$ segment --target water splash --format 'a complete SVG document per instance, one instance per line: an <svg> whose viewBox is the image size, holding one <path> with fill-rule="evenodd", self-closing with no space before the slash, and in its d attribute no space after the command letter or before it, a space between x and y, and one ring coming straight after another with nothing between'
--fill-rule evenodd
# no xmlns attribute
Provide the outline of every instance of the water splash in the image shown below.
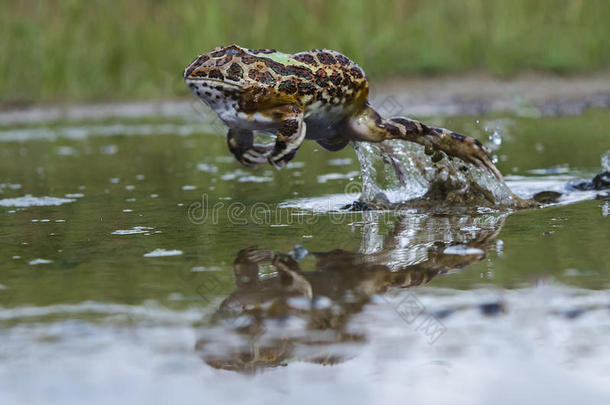
<svg viewBox="0 0 610 405"><path fill-rule="evenodd" d="M601 157L601 162L602 172L610 172L610 150L607 150Z"/></svg>
<svg viewBox="0 0 610 405"><path fill-rule="evenodd" d="M56 206L68 203L75 202L75 199L67 198L61 198L45 196L41 197L35 197L29 194L22 197L0 199L0 207L31 207L52 206Z"/></svg>
<svg viewBox="0 0 610 405"><path fill-rule="evenodd" d="M361 200L374 207L380 206L380 202L396 204L430 201L459 205L483 206L503 208L514 207L522 202L512 192L505 183L499 181L492 175L483 170L469 165L458 159L449 159L445 156L437 161L424 153L424 147L413 143L398 141L386 141L379 144L356 142L352 145L356 151L361 167L362 189ZM494 143L502 143L498 133L499 141L495 138Z"/></svg>
<svg viewBox="0 0 610 405"><path fill-rule="evenodd" d="M490 149L493 151L497 150L501 145L502 143L502 137L499 131L496 128L490 136L489 134L489 140L491 141L491 145L489 145Z"/></svg>

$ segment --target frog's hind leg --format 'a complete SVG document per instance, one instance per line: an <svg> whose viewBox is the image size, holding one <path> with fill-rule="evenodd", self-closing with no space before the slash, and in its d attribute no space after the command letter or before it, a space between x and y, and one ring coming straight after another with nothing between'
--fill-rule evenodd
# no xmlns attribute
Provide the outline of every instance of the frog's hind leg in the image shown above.
<svg viewBox="0 0 610 405"><path fill-rule="evenodd" d="M268 156L271 153L273 146L269 145L254 145L253 142L254 137L252 131L232 128L228 133L227 141L229 149L231 152L240 163L248 167L254 167L258 164L267 162Z"/></svg>
<svg viewBox="0 0 610 405"><path fill-rule="evenodd" d="M390 139L400 139L418 143L426 147L426 151L439 150L444 152L449 156L458 158L477 167L482 168L494 175L498 180L503 181L503 177L490 159L488 150L476 139L441 128L429 127L420 122L401 117L394 117L390 119L383 119L372 107L367 107L358 115L351 119L349 124L350 134L354 140L373 142L379 142Z"/></svg>
<svg viewBox="0 0 610 405"><path fill-rule="evenodd" d="M433 149L440 150L452 157L456 157L479 168L484 169L496 177L499 181L503 182L503 176L496 167L491 159L489 150L476 139L442 128L429 127L419 122L402 117L394 117L384 122L385 127L389 128L393 125L398 128L400 134L398 139L404 139L416 142L425 146L427 150ZM390 131L394 134L396 131L393 127Z"/></svg>

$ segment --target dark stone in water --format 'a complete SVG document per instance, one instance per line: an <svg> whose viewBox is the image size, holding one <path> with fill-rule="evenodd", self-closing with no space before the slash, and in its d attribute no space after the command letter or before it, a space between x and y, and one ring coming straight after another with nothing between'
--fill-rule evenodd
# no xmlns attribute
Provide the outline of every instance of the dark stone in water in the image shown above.
<svg viewBox="0 0 610 405"><path fill-rule="evenodd" d="M545 204L557 202L557 201L562 195L561 193L552 191L541 191L543 192L536 193L533 197L534 200L540 203Z"/></svg>
<svg viewBox="0 0 610 405"><path fill-rule="evenodd" d="M571 185L571 188L582 191L599 190L610 189L610 172L606 171L599 174L594 177L592 181L586 181Z"/></svg>
<svg viewBox="0 0 610 405"><path fill-rule="evenodd" d="M455 310L451 309L443 309L433 312L433 316L438 319L444 319L453 314L454 312L455 314Z"/></svg>
<svg viewBox="0 0 610 405"><path fill-rule="evenodd" d="M392 204L385 194L382 192L378 192L375 196L372 201L366 202L361 200L357 200L352 203L342 207L343 210L352 211L367 211L375 209L379 210L390 209L394 208L396 204Z"/></svg>
<svg viewBox="0 0 610 405"><path fill-rule="evenodd" d="M345 205L345 206L341 208L342 210L353 211L370 211L371 207L365 202L359 200L355 200L353 203Z"/></svg>
<svg viewBox="0 0 610 405"><path fill-rule="evenodd" d="M577 184L570 184L569 187L576 190L581 191L588 191L593 190L593 183L589 181L584 181L586 182L575 183Z"/></svg>
<svg viewBox="0 0 610 405"><path fill-rule="evenodd" d="M573 309L565 311L563 315L568 319L575 319L581 316L585 311L582 309Z"/></svg>
<svg viewBox="0 0 610 405"><path fill-rule="evenodd" d="M610 172L607 171L599 174L595 176L592 182L595 190L597 190L610 189Z"/></svg>
<svg viewBox="0 0 610 405"><path fill-rule="evenodd" d="M500 314L501 312L505 312L505 308L503 303L501 302L492 302L490 303L486 303L479 305L479 307L483 315L490 316L496 316Z"/></svg>

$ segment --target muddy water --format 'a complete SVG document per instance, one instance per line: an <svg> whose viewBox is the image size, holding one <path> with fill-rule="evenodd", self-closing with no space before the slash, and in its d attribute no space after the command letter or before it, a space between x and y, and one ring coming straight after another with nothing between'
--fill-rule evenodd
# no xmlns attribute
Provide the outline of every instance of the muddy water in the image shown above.
<svg viewBox="0 0 610 405"><path fill-rule="evenodd" d="M279 173L266 166L253 170L240 167L229 156L219 125L181 118L131 118L0 125L0 400L4 403L81 403L84 396L94 403L112 403L108 396L119 395L133 402L164 402L202 398L227 403L268 402L298 397L297 403L329 398L336 402L393 403L406 396L435 403L454 403L456 398L476 402L554 401L547 393L552 388L565 400L606 401L610 396L610 206L603 193L568 190L565 184L591 178L601 170L600 157L610 146L608 111L589 110L582 116L542 118L494 116L478 121L474 117L428 118L429 122L489 141L510 187L525 199L544 189L564 193L557 204L540 209L515 212L486 208L467 213L433 213L422 210L343 212L338 209L359 196L360 168L353 149L331 154L307 143L290 166ZM437 381L446 381L440 393Z"/></svg>

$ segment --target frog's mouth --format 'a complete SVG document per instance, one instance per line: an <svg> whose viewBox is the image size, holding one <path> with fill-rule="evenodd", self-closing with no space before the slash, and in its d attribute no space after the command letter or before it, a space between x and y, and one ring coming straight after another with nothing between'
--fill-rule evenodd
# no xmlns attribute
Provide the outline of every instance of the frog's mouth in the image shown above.
<svg viewBox="0 0 610 405"><path fill-rule="evenodd" d="M220 85L227 89L240 90L243 88L236 84L231 83L221 80L217 79L198 77L190 76L185 79L187 84L196 83L200 84L205 83L209 85Z"/></svg>

